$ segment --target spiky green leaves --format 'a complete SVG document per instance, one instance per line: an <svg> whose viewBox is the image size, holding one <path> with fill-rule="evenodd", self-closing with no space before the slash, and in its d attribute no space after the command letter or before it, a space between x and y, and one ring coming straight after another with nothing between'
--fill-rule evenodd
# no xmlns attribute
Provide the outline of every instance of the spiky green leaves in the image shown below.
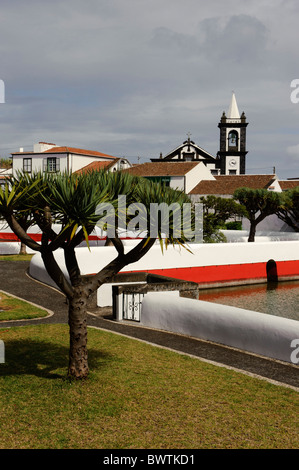
<svg viewBox="0 0 299 470"><path fill-rule="evenodd" d="M183 245L194 236L195 214L188 197L184 193L156 183L121 172L110 173L105 171L82 174L70 174L64 173L53 176L48 174L38 174L34 175L20 174L10 179L8 183L0 193L0 210L4 216L9 215L17 220L20 214L26 212L40 228L43 234L43 244L54 250L66 243L75 247L85 239L88 244L88 236L101 220L108 225L105 213L97 209L108 204L113 214L111 220L115 230L109 238L118 238L119 229L140 232L145 239L159 239L162 247L171 244L178 243ZM52 223L60 224L61 228L59 233L54 232Z"/></svg>

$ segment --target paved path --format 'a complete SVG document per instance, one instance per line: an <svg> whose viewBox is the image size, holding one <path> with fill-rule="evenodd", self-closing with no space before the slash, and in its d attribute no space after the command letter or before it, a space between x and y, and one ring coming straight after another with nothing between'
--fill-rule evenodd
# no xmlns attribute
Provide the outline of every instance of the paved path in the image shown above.
<svg viewBox="0 0 299 470"><path fill-rule="evenodd" d="M163 347L169 348L184 354L188 354L213 363L238 370L245 373L255 375L299 390L299 370L298 366L269 359L198 339L142 327L138 325L112 321L111 311L102 309L91 309L88 318L88 325L122 334ZM0 261L0 290L37 304L55 313L44 319L30 321L31 324L46 323L67 323L67 305L64 297L61 293L30 278L27 273L28 261ZM18 326L28 325L29 321L20 322L1 322L1 327Z"/></svg>

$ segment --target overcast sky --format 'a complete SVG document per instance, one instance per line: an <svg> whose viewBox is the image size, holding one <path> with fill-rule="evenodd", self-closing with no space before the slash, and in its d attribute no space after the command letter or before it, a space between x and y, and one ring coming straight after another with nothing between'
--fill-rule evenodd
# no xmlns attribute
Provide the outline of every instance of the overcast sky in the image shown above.
<svg viewBox="0 0 299 470"><path fill-rule="evenodd" d="M299 177L299 103L291 102L291 81L299 77L299 2L295 0L209 0L65 0L0 0L0 78L5 82L5 103L0 104L0 126L1 132L0 155L6 157L21 147L30 151L35 143L42 141L100 151L117 156L126 156L134 163L159 157L160 152L166 154L184 141L189 131L197 145L216 156L219 147L219 130L217 126L223 111L227 111L234 90L240 112L244 111L249 123L247 130L247 173L272 173L274 167L279 178Z"/></svg>

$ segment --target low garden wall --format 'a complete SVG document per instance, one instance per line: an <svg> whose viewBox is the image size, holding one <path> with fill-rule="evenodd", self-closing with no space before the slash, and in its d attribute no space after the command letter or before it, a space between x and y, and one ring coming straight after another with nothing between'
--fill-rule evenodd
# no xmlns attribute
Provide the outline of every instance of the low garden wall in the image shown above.
<svg viewBox="0 0 299 470"><path fill-rule="evenodd" d="M292 341L299 338L299 321L293 320L233 307L180 297L169 296L165 293L149 293L143 299L140 324L147 327L178 333L217 343L286 362L293 362L291 356L293 351Z"/></svg>

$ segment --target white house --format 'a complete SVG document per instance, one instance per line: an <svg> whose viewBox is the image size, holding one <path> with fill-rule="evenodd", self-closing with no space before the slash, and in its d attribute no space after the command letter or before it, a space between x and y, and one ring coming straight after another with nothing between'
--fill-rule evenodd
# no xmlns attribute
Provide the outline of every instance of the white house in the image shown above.
<svg viewBox="0 0 299 470"><path fill-rule="evenodd" d="M40 142L34 145L33 151L25 152L21 148L19 152L12 153L12 168L13 174L18 171L23 171L27 173L44 172L54 173L67 171L73 173L95 162L111 162L111 167L109 170L123 169L131 166L128 160L106 154L96 151L63 146L44 142Z"/></svg>
<svg viewBox="0 0 299 470"><path fill-rule="evenodd" d="M178 189L188 194L201 180L213 180L214 178L208 168L203 162L193 161L163 161L155 163L153 162L147 162L143 164L133 166L125 171L133 175L140 176L156 182L164 182L168 186L174 189Z"/></svg>

